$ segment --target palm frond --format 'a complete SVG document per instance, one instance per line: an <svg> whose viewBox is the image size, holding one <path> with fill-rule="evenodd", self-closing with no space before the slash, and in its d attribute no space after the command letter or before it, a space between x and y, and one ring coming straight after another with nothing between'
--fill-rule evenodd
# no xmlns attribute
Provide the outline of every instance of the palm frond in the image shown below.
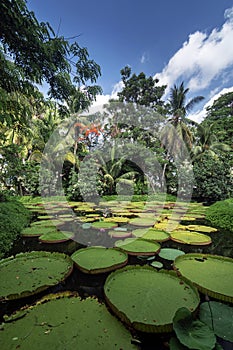
<svg viewBox="0 0 233 350"><path fill-rule="evenodd" d="M185 105L186 112L187 112L191 110L194 106L195 105L204 99L204 97L202 96L197 96L193 98L187 103L186 107Z"/></svg>

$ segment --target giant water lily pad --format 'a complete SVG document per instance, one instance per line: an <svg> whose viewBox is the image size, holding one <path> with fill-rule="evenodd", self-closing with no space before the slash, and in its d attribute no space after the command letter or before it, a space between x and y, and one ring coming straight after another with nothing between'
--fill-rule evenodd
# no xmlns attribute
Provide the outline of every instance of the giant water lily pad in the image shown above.
<svg viewBox="0 0 233 350"><path fill-rule="evenodd" d="M115 246L119 248L124 250L126 252L131 255L153 255L157 254L160 249L160 244L156 242L148 241L150 240L140 239L131 238L127 238L124 240L119 240L115 242Z"/></svg>
<svg viewBox="0 0 233 350"><path fill-rule="evenodd" d="M187 278L194 283L201 292L220 300L228 301L233 303L233 295L232 280L230 276L233 276L233 259L221 256L214 255L193 253L189 253L179 257L175 259L174 264L174 268L179 271L179 273Z"/></svg>
<svg viewBox="0 0 233 350"><path fill-rule="evenodd" d="M136 237L140 237L144 239L151 240L155 241L160 242L166 241L170 239L170 237L169 233L165 232L166 231L159 230L152 228L146 229L148 228L145 228L141 229L137 229L132 231L132 235Z"/></svg>
<svg viewBox="0 0 233 350"><path fill-rule="evenodd" d="M19 299L39 292L62 281L72 272L73 266L73 262L67 255L59 253L51 253L43 251L39 251L35 252L23 253L18 254L14 257L7 258L0 261L0 277L1 281L0 290L0 299Z"/></svg>
<svg viewBox="0 0 233 350"><path fill-rule="evenodd" d="M183 230L179 230L181 231L175 231L171 232L170 237L171 235L171 240L175 241L175 242L187 244L196 245L206 245L211 244L212 241L210 237L207 235L193 231Z"/></svg>
<svg viewBox="0 0 233 350"><path fill-rule="evenodd" d="M71 258L75 263L78 268L83 272L93 274L101 273L111 271L123 266L127 264L128 258L127 254L115 248L96 247L91 247L80 249L72 254Z"/></svg>
<svg viewBox="0 0 233 350"><path fill-rule="evenodd" d="M147 227L152 226L154 225L156 220L155 218L147 217L140 217L132 219L129 222L129 224L137 226L143 226Z"/></svg>
<svg viewBox="0 0 233 350"><path fill-rule="evenodd" d="M22 311L19 311L10 322L4 323L1 327L1 344L4 350L16 349L35 350L47 349L52 350L64 349L69 350L77 349L88 350L93 349L105 350L114 349L135 350L139 348L131 343L132 336L128 330L123 326L121 322L111 315L104 304L100 304L95 298L89 298L82 300L78 297L67 295L68 296L53 297L43 300L35 305L24 310L24 315L22 318Z"/></svg>
<svg viewBox="0 0 233 350"><path fill-rule="evenodd" d="M201 232L208 233L216 232L217 230L218 229L209 226L201 225L188 225L187 228L188 230Z"/></svg>
<svg viewBox="0 0 233 350"><path fill-rule="evenodd" d="M38 237L44 234L58 232L56 228L53 226L42 226L44 227L36 226L24 228L23 231L21 233L22 236L25 237Z"/></svg>
<svg viewBox="0 0 233 350"><path fill-rule="evenodd" d="M159 253L159 256L164 259L173 261L176 258L181 255L184 255L185 253L184 251L172 248L162 248Z"/></svg>
<svg viewBox="0 0 233 350"><path fill-rule="evenodd" d="M65 231L56 231L52 232L49 232L44 234L39 237L39 241L43 242L44 243L59 243L67 241L73 238L74 237L74 233L73 232Z"/></svg>
<svg viewBox="0 0 233 350"><path fill-rule="evenodd" d="M113 238L127 238L132 236L132 234L129 230L128 232L127 229L123 230L117 230L113 229L115 230L110 230L108 233L109 236Z"/></svg>
<svg viewBox="0 0 233 350"><path fill-rule="evenodd" d="M100 229L111 229L118 226L118 224L117 223L110 221L112 222L97 221L91 224L92 229L93 228Z"/></svg>
<svg viewBox="0 0 233 350"><path fill-rule="evenodd" d="M49 219L47 220L42 220L36 221L32 223L31 222L31 227L38 227L36 226L41 227L52 227L52 226L54 227L58 225L64 224L65 222L64 220L54 219Z"/></svg>
<svg viewBox="0 0 233 350"><path fill-rule="evenodd" d="M117 216L119 217L113 216L115 217L104 218L104 220L102 221L107 222L113 222L114 220L114 223L128 223L130 219L126 217Z"/></svg>
<svg viewBox="0 0 233 350"><path fill-rule="evenodd" d="M171 271L163 271L157 272L154 268L147 266L128 266L112 273L108 277L104 286L104 291L107 302L120 319L127 324L132 325L135 329L146 332L170 332L172 329L172 321L175 314L178 309L183 306L187 307L190 311L194 311L198 307L199 301L199 295L196 289L191 283L179 278Z"/></svg>

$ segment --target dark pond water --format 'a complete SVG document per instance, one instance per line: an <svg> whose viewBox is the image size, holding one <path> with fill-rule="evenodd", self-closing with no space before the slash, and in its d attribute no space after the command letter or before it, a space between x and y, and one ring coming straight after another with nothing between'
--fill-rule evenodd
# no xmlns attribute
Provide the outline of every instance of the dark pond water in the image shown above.
<svg viewBox="0 0 233 350"><path fill-rule="evenodd" d="M2 315L11 313L26 305L33 304L43 296L49 293L54 293L64 291L77 291L82 298L93 296L97 297L99 301L104 302L103 287L106 279L109 274L88 275L83 273L74 267L72 274L63 282L41 293L31 297L22 299L18 301L2 302L0 305L0 324L3 320ZM20 238L14 245L9 255L14 255L20 252L26 252L36 250L53 251L65 253L70 255L78 249L85 246L78 243L79 237L82 242L82 235L90 235L90 245L97 245L113 246L114 242L104 231L90 230L83 230L80 225L74 227L70 227L66 225L65 229L73 229L77 234L76 241L71 241L55 244L50 244L40 243L37 238ZM203 246L194 246L181 244L170 241L162 242L162 248L168 247L181 249L187 253L191 252L206 253L227 256L233 258L233 234L223 230L219 230L218 232L210 234L212 239L211 245ZM136 333L131 329L132 336L141 341L141 349L145 350L154 349L164 350L169 349L168 344L171 334L158 335L150 334ZM138 259L137 257L129 256L128 264L138 264L142 265L148 262ZM156 260L162 262L165 269L172 269L172 261L166 260L157 256ZM233 344L219 340L224 350L233 350ZM204 220L199 220L194 222L183 222L186 224L210 224ZM205 300L202 294L200 299Z"/></svg>

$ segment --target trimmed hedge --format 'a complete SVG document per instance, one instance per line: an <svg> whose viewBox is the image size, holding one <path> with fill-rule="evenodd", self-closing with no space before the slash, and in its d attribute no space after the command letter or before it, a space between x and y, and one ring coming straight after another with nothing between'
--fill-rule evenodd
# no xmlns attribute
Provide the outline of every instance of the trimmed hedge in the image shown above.
<svg viewBox="0 0 233 350"><path fill-rule="evenodd" d="M31 214L28 209L25 208L23 204L15 200L9 200L4 202L0 202L0 258L4 257L10 250L14 242L17 238L24 227L28 226L29 222L30 222Z"/></svg>
<svg viewBox="0 0 233 350"><path fill-rule="evenodd" d="M228 230L232 231L233 233L233 198L225 200L216 202L207 209L206 214L206 219L214 226Z"/></svg>

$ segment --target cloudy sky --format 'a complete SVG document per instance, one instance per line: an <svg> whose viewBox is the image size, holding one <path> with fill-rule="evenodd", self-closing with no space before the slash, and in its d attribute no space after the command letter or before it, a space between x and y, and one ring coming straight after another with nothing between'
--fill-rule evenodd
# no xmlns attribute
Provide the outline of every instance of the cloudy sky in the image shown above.
<svg viewBox="0 0 233 350"><path fill-rule="evenodd" d="M102 75L98 82L103 89L103 96L99 97L97 103L104 102L120 88L120 70L128 64L136 74L143 72L148 76L155 76L159 78L161 84L167 84L167 97L171 87L184 81L186 87L190 89L189 97L200 95L205 97L204 102L195 111L194 119L199 120L204 117L205 107L221 94L233 89L233 0L197 0L193 1L181 0L146 0L142 1L132 0L88 0L84 1L78 0L47 0L43 2L39 0L28 0L28 6L30 10L34 11L39 21L48 21L59 35L66 37L78 36L77 40L81 46L87 47L90 55L101 67Z"/></svg>

